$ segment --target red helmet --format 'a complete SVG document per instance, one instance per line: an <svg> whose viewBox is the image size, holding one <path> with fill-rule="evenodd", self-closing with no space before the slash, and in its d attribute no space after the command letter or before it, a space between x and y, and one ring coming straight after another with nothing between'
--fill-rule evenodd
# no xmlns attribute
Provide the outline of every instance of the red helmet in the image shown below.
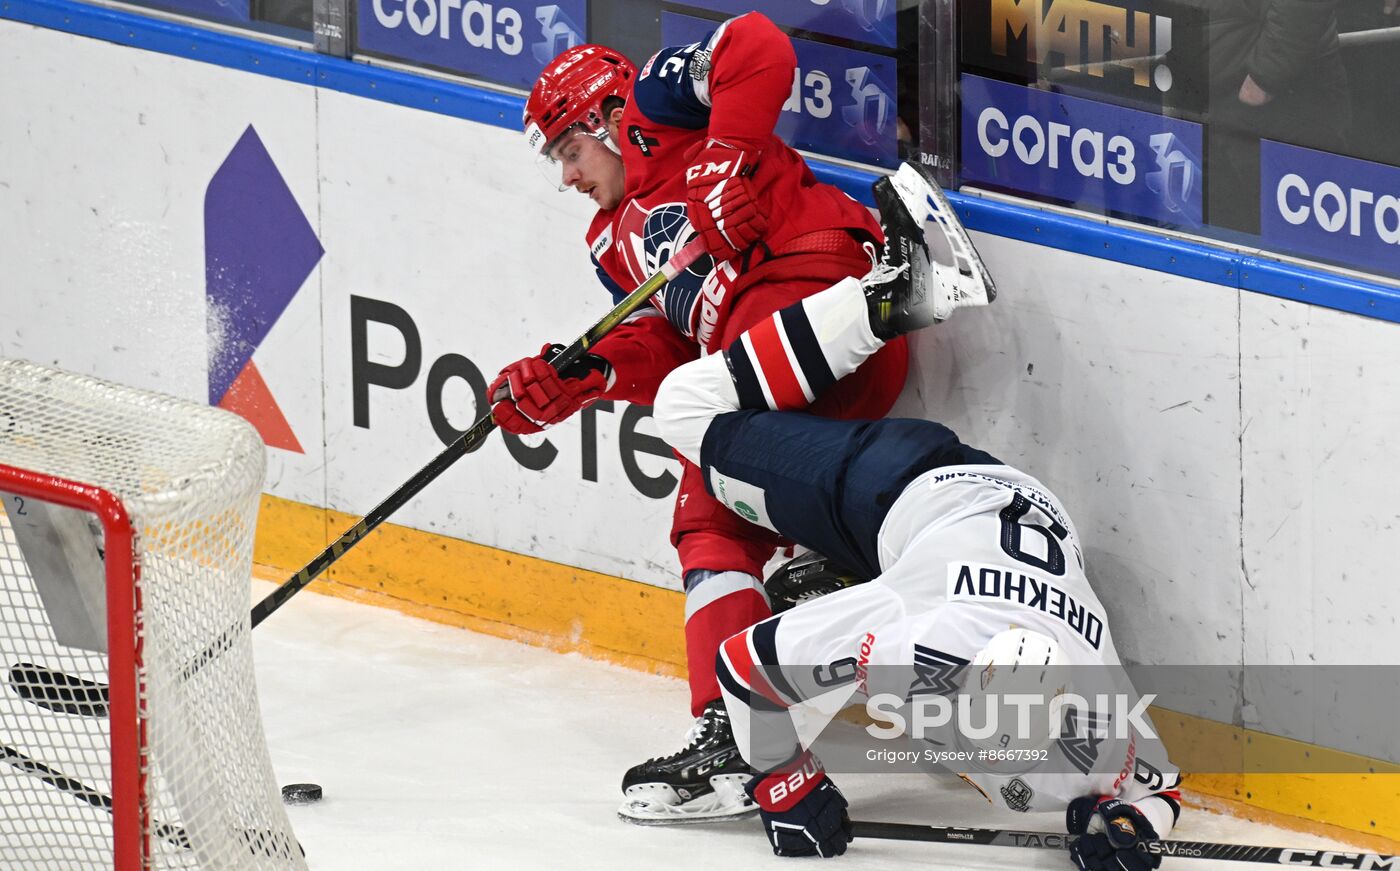
<svg viewBox="0 0 1400 871"><path fill-rule="evenodd" d="M602 103L606 97L615 96L626 100L631 91L637 74L635 66L620 53L599 45L585 44L566 49L545 67L527 100L522 125L531 149L540 155L574 124L582 124L594 133L606 126Z"/></svg>

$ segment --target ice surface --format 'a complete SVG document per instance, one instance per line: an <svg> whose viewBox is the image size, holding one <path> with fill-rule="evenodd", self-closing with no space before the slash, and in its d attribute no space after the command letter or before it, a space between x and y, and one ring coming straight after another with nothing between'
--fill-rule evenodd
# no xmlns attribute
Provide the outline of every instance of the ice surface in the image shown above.
<svg viewBox="0 0 1400 871"><path fill-rule="evenodd" d="M312 871L403 869L663 869L667 871L813 867L811 862L773 857L754 819L720 825L641 828L616 819L621 773L644 758L677 750L690 723L685 683L405 617L391 611L304 593L253 632L259 688L271 754L279 783L316 782L325 788L322 802L287 809ZM996 812L974 791L952 776L842 774L838 780L856 819L1059 831L1059 815ZM857 840L844 857L822 868L899 869L1072 868L1065 854L1042 850ZM1305 847L1338 847L1335 842L1188 808L1174 838ZM1167 858L1165 870L1245 869L1244 864ZM271 590L271 585L258 583L255 600Z"/></svg>

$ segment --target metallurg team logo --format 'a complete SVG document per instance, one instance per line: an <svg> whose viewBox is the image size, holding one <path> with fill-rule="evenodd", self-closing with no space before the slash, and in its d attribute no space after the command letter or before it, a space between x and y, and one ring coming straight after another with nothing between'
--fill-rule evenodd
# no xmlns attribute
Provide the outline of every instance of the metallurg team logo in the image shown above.
<svg viewBox="0 0 1400 871"><path fill-rule="evenodd" d="M913 701L916 697L930 695L952 695L958 691L961 685L963 671L969 664L968 660L931 648L914 644L914 678L907 692L906 701Z"/></svg>
<svg viewBox="0 0 1400 871"><path fill-rule="evenodd" d="M1082 711L1070 706L1064 710L1063 729L1057 743L1063 753L1076 768L1086 775L1092 772L1099 756L1100 746L1107 736L1111 716L1090 711Z"/></svg>
<svg viewBox="0 0 1400 871"><path fill-rule="evenodd" d="M252 358L325 252L322 246L257 133L250 124L209 182L204 204L207 317L209 344L209 403L241 415L255 426L267 445L299 453L303 450Z"/></svg>

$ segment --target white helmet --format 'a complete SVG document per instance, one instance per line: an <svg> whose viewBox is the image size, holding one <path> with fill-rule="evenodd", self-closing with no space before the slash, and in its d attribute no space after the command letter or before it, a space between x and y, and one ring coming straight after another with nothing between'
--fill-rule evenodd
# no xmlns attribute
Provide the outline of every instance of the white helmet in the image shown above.
<svg viewBox="0 0 1400 871"><path fill-rule="evenodd" d="M973 753L981 765L996 770L1023 769L1052 744L1057 735L1059 725L1050 721L1050 702L1067 689L1070 661L1056 640L1046 634L1022 628L1010 628L994 635L966 668L960 703L972 707L965 715L970 729L965 729L960 722L954 733L963 750ZM995 728L990 728L993 715L996 719Z"/></svg>

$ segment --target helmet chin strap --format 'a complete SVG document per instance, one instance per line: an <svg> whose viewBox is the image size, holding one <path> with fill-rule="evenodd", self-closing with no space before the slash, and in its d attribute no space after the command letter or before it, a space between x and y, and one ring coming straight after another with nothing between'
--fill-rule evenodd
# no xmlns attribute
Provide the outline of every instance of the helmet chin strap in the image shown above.
<svg viewBox="0 0 1400 871"><path fill-rule="evenodd" d="M620 148L609 131L604 127L604 134L601 138L601 141L620 158L621 154Z"/></svg>

